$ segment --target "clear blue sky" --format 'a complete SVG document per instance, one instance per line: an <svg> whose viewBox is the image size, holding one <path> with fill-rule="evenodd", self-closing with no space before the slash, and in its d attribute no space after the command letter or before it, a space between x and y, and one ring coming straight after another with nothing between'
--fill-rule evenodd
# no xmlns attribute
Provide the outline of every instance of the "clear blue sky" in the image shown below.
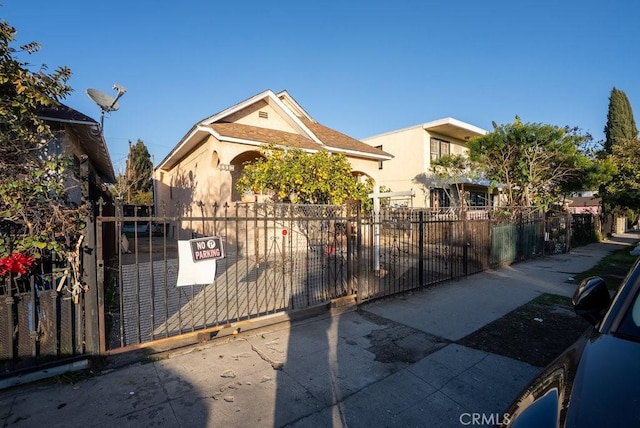
<svg viewBox="0 0 640 428"><path fill-rule="evenodd" d="M168 2L145 0L75 1L1 0L0 16L18 29L17 42L41 42L41 51L27 58L32 63L71 67L74 92L62 102L100 121L100 110L85 94L91 87L115 96L114 82L129 89L119 102L120 110L105 116L105 137L116 169L121 169L127 154L127 142L142 139L159 163L184 135L198 121L266 89L287 90L317 121L357 139L450 116L491 131L491 122L510 123L518 114L523 121L576 126L602 140L610 92L614 86L626 93L640 120L640 2L633 0L575 0L323 1L240 1L226 2L195 0Z"/></svg>

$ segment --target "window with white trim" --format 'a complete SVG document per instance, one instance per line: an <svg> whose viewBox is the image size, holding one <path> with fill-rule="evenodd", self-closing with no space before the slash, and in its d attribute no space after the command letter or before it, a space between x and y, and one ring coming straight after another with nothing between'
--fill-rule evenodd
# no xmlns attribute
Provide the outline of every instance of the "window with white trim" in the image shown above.
<svg viewBox="0 0 640 428"><path fill-rule="evenodd" d="M432 137L430 140L430 160L436 160L443 156L450 154L450 143L447 141Z"/></svg>

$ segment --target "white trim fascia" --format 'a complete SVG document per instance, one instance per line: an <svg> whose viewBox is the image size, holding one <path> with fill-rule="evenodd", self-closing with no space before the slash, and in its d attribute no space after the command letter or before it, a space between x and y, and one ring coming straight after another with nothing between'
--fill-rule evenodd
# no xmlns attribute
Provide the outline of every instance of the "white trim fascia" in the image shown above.
<svg viewBox="0 0 640 428"><path fill-rule="evenodd" d="M209 125L202 125L197 127L197 129L210 134L220 141L223 142L227 142L236 143L255 146L267 146L270 144L265 142L255 140L251 140L234 137L230 137L219 133L213 128ZM291 148L291 146L282 145L276 144L272 144L276 147ZM306 151L314 151L311 149L300 149Z"/></svg>
<svg viewBox="0 0 640 428"><path fill-rule="evenodd" d="M391 160L392 156L377 155L364 152L340 149L328 146L324 146L321 148L316 149L304 148L295 148L295 149L310 153L314 153L324 149L333 153L340 153L349 154L353 157L368 158L378 160ZM259 147L270 145L264 142L233 137L228 137L212 133L218 140L222 142L235 143ZM275 147L286 150L287 149L292 149L292 147L290 146L278 144L271 144Z"/></svg>
<svg viewBox="0 0 640 428"><path fill-rule="evenodd" d="M178 152L185 146L189 143L196 133L204 131L201 127L197 126L193 126L188 132L181 140L165 157L158 165L155 169L162 169L166 163L173 158L174 154Z"/></svg>
<svg viewBox="0 0 640 428"><path fill-rule="evenodd" d="M205 125L197 127L199 128L197 129L207 132L221 142L237 143L240 144L254 146L266 146L269 144L264 142L233 137L229 137L219 133L214 129L210 126L203 126Z"/></svg>
<svg viewBox="0 0 640 428"><path fill-rule="evenodd" d="M325 146L325 143L324 143L290 110L279 97L272 93L273 97L271 98L280 108L284 114L285 114L293 121L295 125L299 127L302 132L308 137L321 146Z"/></svg>
<svg viewBox="0 0 640 428"><path fill-rule="evenodd" d="M200 131L208 133L217 138L220 139L221 135L213 128L209 125L197 125L195 129L195 131Z"/></svg>
<svg viewBox="0 0 640 428"><path fill-rule="evenodd" d="M439 119L422 124L423 129L427 130L430 128L442 125L452 125L462 129L482 135L485 135L489 133L489 131L483 129L465 122L449 117L445 118Z"/></svg>
<svg viewBox="0 0 640 428"><path fill-rule="evenodd" d="M302 107L288 92L287 90L284 90L276 94L279 100L281 97L285 97L295 106L297 110L309 120L314 122L314 120Z"/></svg>
<svg viewBox="0 0 640 428"><path fill-rule="evenodd" d="M294 127L318 144L325 146L322 141L306 126L297 117L272 90L268 89L250 98L224 110L199 122L198 125L210 125L230 115L239 111L260 100L269 99L268 103L274 107L274 104L281 113L288 117ZM312 120L310 116L303 111L308 118ZM299 105L295 101L294 102L298 107ZM293 100L293 99L289 94L289 98Z"/></svg>
<svg viewBox="0 0 640 428"><path fill-rule="evenodd" d="M265 90L239 103L225 109L196 123L199 125L210 125L218 121L223 118L243 109L259 100L263 99L273 93L271 90Z"/></svg>
<svg viewBox="0 0 640 428"><path fill-rule="evenodd" d="M483 129L451 117L439 119L432 121L404 128L360 139L360 141L366 142L366 141L407 131L417 128L421 128L425 130L437 126L449 124L468 131L476 133L480 135L485 135L489 133L489 131Z"/></svg>
<svg viewBox="0 0 640 428"><path fill-rule="evenodd" d="M55 122L72 124L90 126L97 126L101 125L97 122L92 120L90 121L86 121L67 119L56 118L44 116L37 116L40 120L47 121Z"/></svg>
<svg viewBox="0 0 640 428"><path fill-rule="evenodd" d="M239 138L231 137L219 136L221 137L215 137L221 142L237 143L239 144L255 146L265 146L269 144L263 142L252 140L243 139Z"/></svg>
<svg viewBox="0 0 640 428"><path fill-rule="evenodd" d="M354 157L366 158L378 160L390 160L394 157L392 156L378 155L366 152L350 150L337 148L329 146L323 146L328 150L332 152L339 153L343 153L348 155L352 155Z"/></svg>

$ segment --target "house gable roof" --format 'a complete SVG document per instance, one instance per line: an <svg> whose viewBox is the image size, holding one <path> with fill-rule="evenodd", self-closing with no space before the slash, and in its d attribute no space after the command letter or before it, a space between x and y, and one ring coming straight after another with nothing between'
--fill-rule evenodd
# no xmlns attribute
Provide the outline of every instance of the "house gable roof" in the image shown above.
<svg viewBox="0 0 640 428"><path fill-rule="evenodd" d="M285 103L296 116L308 119L309 120L313 120L312 118L301 106L286 90L284 90L277 94L277 97Z"/></svg>
<svg viewBox="0 0 640 428"><path fill-rule="evenodd" d="M319 144L323 143L315 137L312 132L303 125L299 117L293 113L289 107L277 96L271 90L267 90L256 95L203 120L199 123L202 125L208 125L222 121L227 117L261 100L266 102L288 122L290 126L302 134L313 140ZM290 96L289 100L293 100ZM298 105L293 101L296 106ZM300 107L299 110L303 111ZM288 95L286 92L284 95Z"/></svg>
<svg viewBox="0 0 640 428"><path fill-rule="evenodd" d="M89 158L99 174L105 182L111 183L115 183L115 173L103 133L98 122L91 118L61 103L57 105L39 107L38 117L47 122L55 122L67 125L76 135L85 152Z"/></svg>
<svg viewBox="0 0 640 428"><path fill-rule="evenodd" d="M220 112L208 117L194 125L178 144L160 163L157 168L167 168L173 165L202 141L208 135L212 135L219 140L223 141L260 146L268 144L299 148L309 151L328 150L334 152L341 152L348 155L379 160L392 159L391 155L332 129L319 124L285 91L276 94L270 90L266 90ZM229 122L226 119L258 102L266 102L296 133L244 124Z"/></svg>

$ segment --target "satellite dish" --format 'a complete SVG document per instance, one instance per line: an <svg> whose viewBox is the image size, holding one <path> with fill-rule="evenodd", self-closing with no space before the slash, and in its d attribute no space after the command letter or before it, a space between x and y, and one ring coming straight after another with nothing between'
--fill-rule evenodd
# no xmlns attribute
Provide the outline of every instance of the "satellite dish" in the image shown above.
<svg viewBox="0 0 640 428"><path fill-rule="evenodd" d="M117 94L114 98L105 93L96 89L89 88L86 92L90 99L96 103L100 107L101 111L101 128L103 128L104 113L107 112L117 111L119 109L118 100L126 92L126 88L123 87L117 84L113 84L113 89L117 91Z"/></svg>

